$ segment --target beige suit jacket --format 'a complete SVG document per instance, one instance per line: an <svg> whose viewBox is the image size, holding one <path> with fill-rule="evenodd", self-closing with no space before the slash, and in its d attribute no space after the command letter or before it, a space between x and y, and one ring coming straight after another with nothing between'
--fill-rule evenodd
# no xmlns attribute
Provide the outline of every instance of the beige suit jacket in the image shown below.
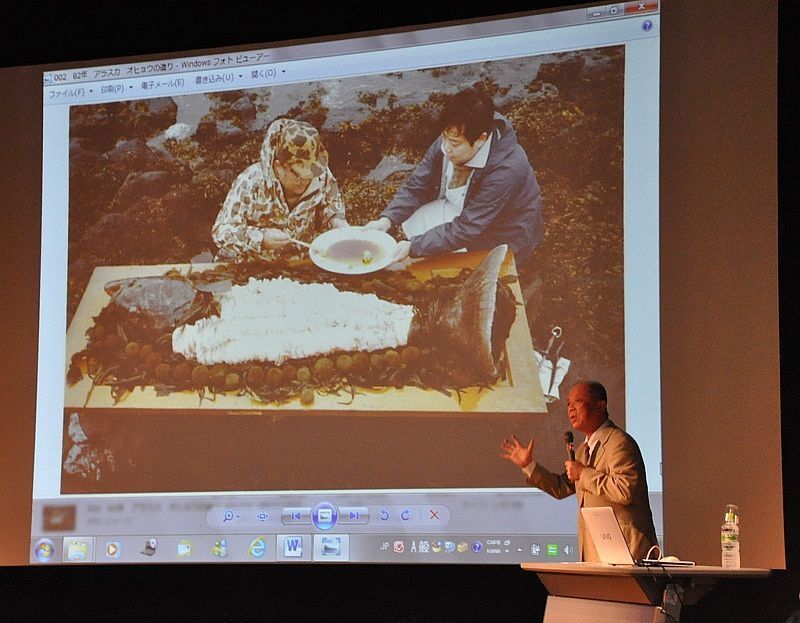
<svg viewBox="0 0 800 623"><path fill-rule="evenodd" d="M527 482L559 499L566 497L574 493L578 496L579 508L609 506L613 509L632 556L636 560L645 556L649 548L657 542L649 501L644 463L638 446L632 437L609 421L609 425L598 432L599 441L593 468L585 467L577 484L568 480L565 473L557 475L537 464ZM578 534L580 561L600 561L579 511L578 520ZM589 460L587 443L582 443L578 449L576 460L587 466Z"/></svg>

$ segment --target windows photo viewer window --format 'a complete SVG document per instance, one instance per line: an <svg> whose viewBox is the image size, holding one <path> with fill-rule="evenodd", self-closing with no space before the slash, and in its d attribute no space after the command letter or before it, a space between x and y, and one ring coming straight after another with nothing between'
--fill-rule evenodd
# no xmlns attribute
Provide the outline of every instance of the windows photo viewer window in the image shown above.
<svg viewBox="0 0 800 623"><path fill-rule="evenodd" d="M41 297L30 563L320 562L514 564L530 560L577 561L576 500L559 501L525 484L521 470L498 457L500 441L512 434L536 441L535 459L557 472L565 459L566 391L575 378L598 378L608 386L610 417L636 439L643 453L657 534L662 536L659 282L659 6L649 3L621 3L365 36L52 71L43 74ZM368 364L381 369L381 383L353 382L357 357L335 347L305 359L250 361L245 365L204 364L171 352L170 331L144 335L136 317L147 297L133 300L120 320L121 295L150 286L142 279L180 273L177 283L196 285L192 275L212 273L240 285L220 260L211 228L240 173L260 163L266 132L275 119L297 118L318 129L351 226L376 219L440 134L435 120L443 99L468 86L486 92L515 132L541 187L543 238L532 254L537 276L530 284L515 278L520 258L506 257L499 279L517 299L497 378L485 384L413 374L386 375L450 356L436 345L414 350L404 345L366 353ZM414 297L476 268L470 251L339 282L382 299L418 304ZM207 316L225 293L200 290ZM265 269L267 277L292 278L291 263ZM313 294L300 303L322 312L330 304ZM168 303L181 295L159 291L152 296Z"/></svg>

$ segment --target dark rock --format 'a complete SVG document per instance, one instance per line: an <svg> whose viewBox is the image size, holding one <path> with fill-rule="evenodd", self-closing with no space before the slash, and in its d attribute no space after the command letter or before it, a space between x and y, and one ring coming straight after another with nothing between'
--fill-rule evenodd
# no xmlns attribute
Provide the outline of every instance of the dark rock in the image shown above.
<svg viewBox="0 0 800 623"><path fill-rule="evenodd" d="M69 267L70 271L75 271L76 273L80 273L85 271L88 265L87 259L80 258L70 263Z"/></svg>
<svg viewBox="0 0 800 623"><path fill-rule="evenodd" d="M195 204L193 193L186 185L170 191L160 199L166 222L175 233L180 233L194 227L192 216Z"/></svg>
<svg viewBox="0 0 800 623"><path fill-rule="evenodd" d="M377 166L365 176L366 180L381 182L386 180L395 173L402 172L407 172L414 169L415 164L406 162L395 155L388 155L383 157Z"/></svg>
<svg viewBox="0 0 800 623"><path fill-rule="evenodd" d="M69 149L70 171L71 175L77 171L84 172L91 169L94 169L100 165L100 154L96 147L94 142L84 137L74 137L70 139Z"/></svg>
<svg viewBox="0 0 800 623"><path fill-rule="evenodd" d="M247 136L242 129L229 120L222 120L217 123L216 130L216 136L214 140L215 145L221 147L225 147L242 144L246 140Z"/></svg>
<svg viewBox="0 0 800 623"><path fill-rule="evenodd" d="M236 172L229 169L214 170L208 169L196 172L191 181L189 186L195 198L195 203L213 210L219 210L230 188L231 184L236 176Z"/></svg>
<svg viewBox="0 0 800 623"><path fill-rule="evenodd" d="M145 101L151 116L166 128L172 125L176 122L177 114L177 106L173 99L168 98L157 98Z"/></svg>
<svg viewBox="0 0 800 623"><path fill-rule="evenodd" d="M161 197L169 190L174 181L173 177L165 171L150 171L146 172L136 172L130 173L116 194L113 203L118 210L124 210L134 202L144 197Z"/></svg>
<svg viewBox="0 0 800 623"><path fill-rule="evenodd" d="M224 91L214 94L215 97L219 99L219 101L224 102L232 103L240 99L243 95L243 91L239 90L234 90L230 91Z"/></svg>
<svg viewBox="0 0 800 623"><path fill-rule="evenodd" d="M211 139L216 135L217 127L216 122L208 118L203 118L198 124L194 136L195 139L199 141L207 141Z"/></svg>
<svg viewBox="0 0 800 623"><path fill-rule="evenodd" d="M167 193L161 200L166 226L176 235L191 239L193 238L199 226L198 212L201 208L196 201L194 192L186 186L182 186ZM209 236L210 228L209 224L208 231L203 232L205 236Z"/></svg>
<svg viewBox="0 0 800 623"><path fill-rule="evenodd" d="M70 153L79 150L88 151L92 151L97 153L96 145L86 137L71 136L70 138L69 145Z"/></svg>
<svg viewBox="0 0 800 623"><path fill-rule="evenodd" d="M133 118L132 127L136 136L147 138L161 132L175 123L177 119L177 106L171 98L157 98L149 100L140 100L130 104Z"/></svg>
<svg viewBox="0 0 800 623"><path fill-rule="evenodd" d="M108 105L72 107L70 111L70 137L87 139L80 144L87 149L91 144L95 150L102 152L112 147L118 140L121 127L119 111L120 107L117 103Z"/></svg>
<svg viewBox="0 0 800 623"><path fill-rule="evenodd" d="M177 106L171 98L156 98L156 99L114 103L93 106L75 107L70 113L70 136L90 139L96 150L102 152L112 148L119 141L137 137L148 138L164 130L174 124L177 118Z"/></svg>
<svg viewBox="0 0 800 623"><path fill-rule="evenodd" d="M81 240L81 244L84 248L91 249L102 257L109 251L115 247L118 243L120 232L125 231L127 220L123 214L117 212L113 212L102 216L93 226L88 229Z"/></svg>
<svg viewBox="0 0 800 623"><path fill-rule="evenodd" d="M233 103L231 109L243 123L249 123L255 119L257 110L254 104L250 98L246 96L243 96Z"/></svg>
<svg viewBox="0 0 800 623"><path fill-rule="evenodd" d="M216 180L228 187L231 185L237 174L231 169L223 169L215 170L208 168L194 172L190 185L197 188L205 188L209 184L209 180Z"/></svg>
<svg viewBox="0 0 800 623"><path fill-rule="evenodd" d="M135 138L130 140L122 141L116 145L113 149L103 155L103 159L112 165L121 166L131 169L144 169L151 168L158 163L160 159L145 143L141 138Z"/></svg>

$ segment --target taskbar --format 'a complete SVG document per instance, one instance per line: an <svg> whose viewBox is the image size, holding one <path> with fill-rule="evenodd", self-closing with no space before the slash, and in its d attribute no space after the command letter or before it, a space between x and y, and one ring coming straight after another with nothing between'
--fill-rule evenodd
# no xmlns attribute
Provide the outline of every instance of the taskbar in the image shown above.
<svg viewBox="0 0 800 623"><path fill-rule="evenodd" d="M429 534L387 533L383 534L315 533L286 531L281 533L215 534L104 535L100 536L60 535L34 536L31 540L31 564L169 564L200 563L209 564L242 563L391 563L426 564L519 564L525 562L574 562L578 560L576 535L543 535Z"/></svg>

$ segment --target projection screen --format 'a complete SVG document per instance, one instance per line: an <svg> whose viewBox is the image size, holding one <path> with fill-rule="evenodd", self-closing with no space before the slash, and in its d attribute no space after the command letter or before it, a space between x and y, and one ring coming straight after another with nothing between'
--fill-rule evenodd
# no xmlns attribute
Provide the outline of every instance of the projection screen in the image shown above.
<svg viewBox="0 0 800 623"><path fill-rule="evenodd" d="M16 161L6 167L22 180L10 197L31 261L5 262L9 280L34 279L39 312L32 331L12 336L33 363L10 375L20 456L10 468L33 494L13 504L29 521L15 536L7 563L76 564L324 562L490 564L577 560L577 504L526 486L520 469L498 457L500 442L511 435L535 442L535 460L555 471L563 470L567 390L576 381L597 379L608 388L610 418L636 439L642 452L657 535L666 548L701 562L716 563L719 513L731 501L754 519L765 498L729 469L742 445L754 457L773 444L779 423L774 120L762 112L765 165L758 201L736 206L735 172L743 166L732 123L723 122L746 78L729 78L725 93L690 60L685 6L639 2L557 9L353 36L2 70L32 101L3 94ZM465 167L440 115L461 96L491 102L493 131L479 135ZM782 522L757 527L770 546L743 551L746 566L783 566ZM722 426L732 399L742 405L733 439ZM768 82L759 92L767 113L775 101ZM699 479L696 473L716 464L715 485ZM782 509L779 486L766 494L770 508ZM753 349L760 353L758 371L740 362ZM694 89L708 97L704 107L684 95ZM752 386L759 388L757 417L749 407ZM731 171L727 183L713 178L716 169ZM698 24L713 12L693 9ZM405 244L409 257L392 261ZM709 163L706 145L719 145ZM707 452L712 437L721 456ZM736 309L724 303L736 291Z"/></svg>

